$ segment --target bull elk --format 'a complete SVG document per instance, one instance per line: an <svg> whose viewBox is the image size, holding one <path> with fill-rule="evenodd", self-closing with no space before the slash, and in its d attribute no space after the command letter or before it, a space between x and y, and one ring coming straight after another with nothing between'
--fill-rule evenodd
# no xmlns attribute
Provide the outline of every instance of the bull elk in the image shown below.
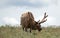
<svg viewBox="0 0 60 38"><path fill-rule="evenodd" d="M47 16L45 11L44 16L42 20L40 22L40 20L36 22L34 19L33 14L30 12L26 12L27 13L23 13L21 16L21 23L23 30L27 31L28 27L29 28L31 33L31 30L36 30L41 31L42 30L41 25L43 23L47 21L46 17L48 17L48 14Z"/></svg>

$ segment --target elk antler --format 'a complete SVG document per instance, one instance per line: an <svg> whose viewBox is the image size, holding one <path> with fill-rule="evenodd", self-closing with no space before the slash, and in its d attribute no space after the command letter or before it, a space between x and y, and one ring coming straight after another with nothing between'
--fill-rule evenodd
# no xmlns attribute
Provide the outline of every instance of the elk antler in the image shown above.
<svg viewBox="0 0 60 38"><path fill-rule="evenodd" d="M45 11L43 19L40 21L39 19L40 23L39 21L40 24L46 22L48 20L44 18L48 17L48 14L47 16Z"/></svg>

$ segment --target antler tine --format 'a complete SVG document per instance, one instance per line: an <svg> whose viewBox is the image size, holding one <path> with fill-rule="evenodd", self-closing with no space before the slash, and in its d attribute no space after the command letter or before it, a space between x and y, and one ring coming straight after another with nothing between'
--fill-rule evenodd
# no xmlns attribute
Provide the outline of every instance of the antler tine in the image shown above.
<svg viewBox="0 0 60 38"><path fill-rule="evenodd" d="M47 16L45 11L43 19L39 22L42 23L43 23L47 21L48 20L44 18L48 17L48 14Z"/></svg>
<svg viewBox="0 0 60 38"><path fill-rule="evenodd" d="M41 21L40 24L46 22L47 20L48 19Z"/></svg>
<svg viewBox="0 0 60 38"><path fill-rule="evenodd" d="M40 21L39 19L38 24Z"/></svg>
<svg viewBox="0 0 60 38"><path fill-rule="evenodd" d="M48 14L47 16L45 11L44 16L44 18L48 17Z"/></svg>

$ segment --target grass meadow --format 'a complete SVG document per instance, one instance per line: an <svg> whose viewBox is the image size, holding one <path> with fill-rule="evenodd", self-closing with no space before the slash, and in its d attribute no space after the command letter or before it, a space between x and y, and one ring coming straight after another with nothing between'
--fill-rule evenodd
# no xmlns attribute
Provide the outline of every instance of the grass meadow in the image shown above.
<svg viewBox="0 0 60 38"><path fill-rule="evenodd" d="M60 27L55 28L49 27L44 28L46 27L43 27L41 32L39 32L36 30L32 30L32 33L23 31L21 27L16 27L5 25L7 26L0 26L0 38L60 38Z"/></svg>

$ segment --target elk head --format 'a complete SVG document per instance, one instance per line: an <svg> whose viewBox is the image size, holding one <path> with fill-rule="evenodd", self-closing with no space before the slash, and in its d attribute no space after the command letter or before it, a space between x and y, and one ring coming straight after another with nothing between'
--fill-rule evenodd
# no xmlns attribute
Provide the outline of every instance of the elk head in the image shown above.
<svg viewBox="0 0 60 38"><path fill-rule="evenodd" d="M41 25L43 23L47 21L47 19L45 19L49 16L45 14L47 13L45 11L43 19L40 21L40 20L37 22L35 22L35 25L39 32L40 31L42 30Z"/></svg>

